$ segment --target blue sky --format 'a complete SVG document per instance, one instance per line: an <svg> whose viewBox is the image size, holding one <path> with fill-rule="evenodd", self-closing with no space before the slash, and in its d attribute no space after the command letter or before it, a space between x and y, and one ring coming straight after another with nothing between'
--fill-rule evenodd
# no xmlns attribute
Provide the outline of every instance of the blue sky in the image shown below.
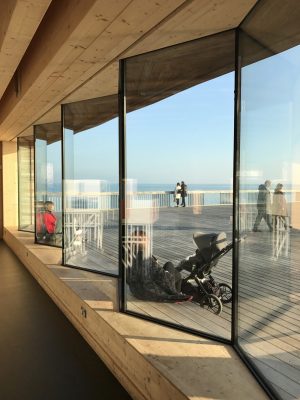
<svg viewBox="0 0 300 400"><path fill-rule="evenodd" d="M189 183L230 183L232 174L233 134L233 73L184 91L176 95L127 115L127 174L128 178L137 180L141 183L172 183L178 180L185 180ZM77 179L103 179L113 182L118 181L118 120L114 120L74 136L75 175Z"/></svg>
<svg viewBox="0 0 300 400"><path fill-rule="evenodd" d="M127 114L127 177L136 180L140 183L164 183L171 184L183 179L189 184L232 184L234 74L230 73L184 91L145 108ZM300 184L300 136L299 132L300 120L300 46L243 68L242 72L241 155L241 178L243 183L257 183L266 179L285 182L296 181ZM109 122L74 136L74 179L102 179L113 183L118 181L118 119ZM48 162L56 163L57 151L52 144L48 150Z"/></svg>
<svg viewBox="0 0 300 400"><path fill-rule="evenodd" d="M300 45L287 51L246 67L242 71L242 98L241 105L242 109L241 128L241 178L246 182L250 182L255 179L270 179L274 182L291 183L300 184L300 176L295 172L299 169L300 157L300 76Z"/></svg>
<svg viewBox="0 0 300 400"><path fill-rule="evenodd" d="M136 177L139 181L167 183L183 180L189 183L230 183L232 174L233 140L233 105L234 87L233 74L229 74L194 87L164 100L127 115L127 122L128 176Z"/></svg>

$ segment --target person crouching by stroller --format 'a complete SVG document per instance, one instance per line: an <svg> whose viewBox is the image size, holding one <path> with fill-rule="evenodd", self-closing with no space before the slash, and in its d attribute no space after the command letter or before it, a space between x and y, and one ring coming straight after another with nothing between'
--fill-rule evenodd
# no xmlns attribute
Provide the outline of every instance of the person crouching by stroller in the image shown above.
<svg viewBox="0 0 300 400"><path fill-rule="evenodd" d="M182 280L180 272L176 270L172 262L166 262L163 266L159 265L157 258L152 255L147 255L147 246L149 246L149 240L144 231L139 231L134 233L132 240L134 244L132 247L133 251L132 258L132 265L127 267L127 282L132 293L135 297L142 300L163 301L182 301L189 300L191 296L181 293L181 284Z"/></svg>

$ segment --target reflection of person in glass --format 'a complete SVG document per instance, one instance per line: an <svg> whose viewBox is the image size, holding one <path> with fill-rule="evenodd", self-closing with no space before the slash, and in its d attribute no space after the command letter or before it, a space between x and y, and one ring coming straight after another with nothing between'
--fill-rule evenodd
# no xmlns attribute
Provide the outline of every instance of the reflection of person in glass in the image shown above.
<svg viewBox="0 0 300 400"><path fill-rule="evenodd" d="M181 197L181 186L179 182L178 181L174 190L174 200L176 204L176 207L180 206L179 205L179 201Z"/></svg>
<svg viewBox="0 0 300 400"><path fill-rule="evenodd" d="M38 201L36 204L36 234L37 240L42 241L40 240L45 240L46 236L46 231L44 221L44 219L45 205L43 201Z"/></svg>
<svg viewBox="0 0 300 400"><path fill-rule="evenodd" d="M134 233L132 240L134 244L132 248L134 254L132 254L132 266L127 268L127 282L132 293L136 297L143 300L164 301L182 301L189 300L191 296L181 293L181 281L182 281L180 272L175 269L173 263L169 262L166 263L162 266L160 266L155 256L149 254L148 248L149 244L149 240L144 231L139 231Z"/></svg>
<svg viewBox="0 0 300 400"><path fill-rule="evenodd" d="M181 181L181 206L184 207L186 206L185 199L187 195L187 185L183 182L185 181Z"/></svg>
<svg viewBox="0 0 300 400"><path fill-rule="evenodd" d="M287 210L287 205L286 201L285 196L282 190L283 186L280 182L275 188L273 198L272 213L274 217L274 224L278 229L280 220L283 222L285 230L286 228L286 231L288 227L287 220L288 213Z"/></svg>
<svg viewBox="0 0 300 400"><path fill-rule="evenodd" d="M257 215L253 228L253 232L259 232L259 231L258 227L261 222L264 218L266 222L270 231L274 230L273 229L271 221L271 196L269 188L271 186L271 182L270 180L266 180L264 184L259 185L258 191L259 190L257 201Z"/></svg>
<svg viewBox="0 0 300 400"><path fill-rule="evenodd" d="M45 203L44 222L46 230L46 240L50 242L53 242L55 238L55 233L57 220L56 216L53 211L54 211L54 203L51 201L46 201Z"/></svg>

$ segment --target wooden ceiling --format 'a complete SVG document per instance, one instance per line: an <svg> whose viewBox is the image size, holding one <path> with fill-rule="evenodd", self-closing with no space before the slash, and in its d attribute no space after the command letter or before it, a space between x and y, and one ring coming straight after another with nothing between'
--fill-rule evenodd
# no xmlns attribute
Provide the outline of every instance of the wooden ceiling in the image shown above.
<svg viewBox="0 0 300 400"><path fill-rule="evenodd" d="M75 0L7 0L1 2L0 9L1 22L0 35L0 70L1 74L0 93L0 140L11 140L30 131L32 125L56 121L60 120L60 104L98 97L116 95L118 90L118 59L135 55L182 42L224 31L237 27L254 6L258 0Z"/></svg>
<svg viewBox="0 0 300 400"><path fill-rule="evenodd" d="M15 72L41 21L51 2L51 0L46 0L32 1L22 0L18 1L14 0L6 0L0 2L0 43L1 47L0 62L0 97L2 96L7 86Z"/></svg>

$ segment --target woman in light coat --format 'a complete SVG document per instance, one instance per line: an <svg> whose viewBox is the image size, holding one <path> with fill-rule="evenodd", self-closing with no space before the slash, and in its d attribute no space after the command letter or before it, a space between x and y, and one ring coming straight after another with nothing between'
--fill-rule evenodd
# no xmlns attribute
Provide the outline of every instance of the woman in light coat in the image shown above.
<svg viewBox="0 0 300 400"><path fill-rule="evenodd" d="M279 183L276 187L274 191L272 208L272 212L274 219L275 227L278 227L278 224L280 220L282 220L284 224L286 230L288 226L287 221L288 212L287 211L287 205L284 193L282 192L283 185Z"/></svg>
<svg viewBox="0 0 300 400"><path fill-rule="evenodd" d="M179 205L179 201L181 197L181 186L179 182L178 181L174 190L174 200L176 204L176 207L180 206Z"/></svg>

